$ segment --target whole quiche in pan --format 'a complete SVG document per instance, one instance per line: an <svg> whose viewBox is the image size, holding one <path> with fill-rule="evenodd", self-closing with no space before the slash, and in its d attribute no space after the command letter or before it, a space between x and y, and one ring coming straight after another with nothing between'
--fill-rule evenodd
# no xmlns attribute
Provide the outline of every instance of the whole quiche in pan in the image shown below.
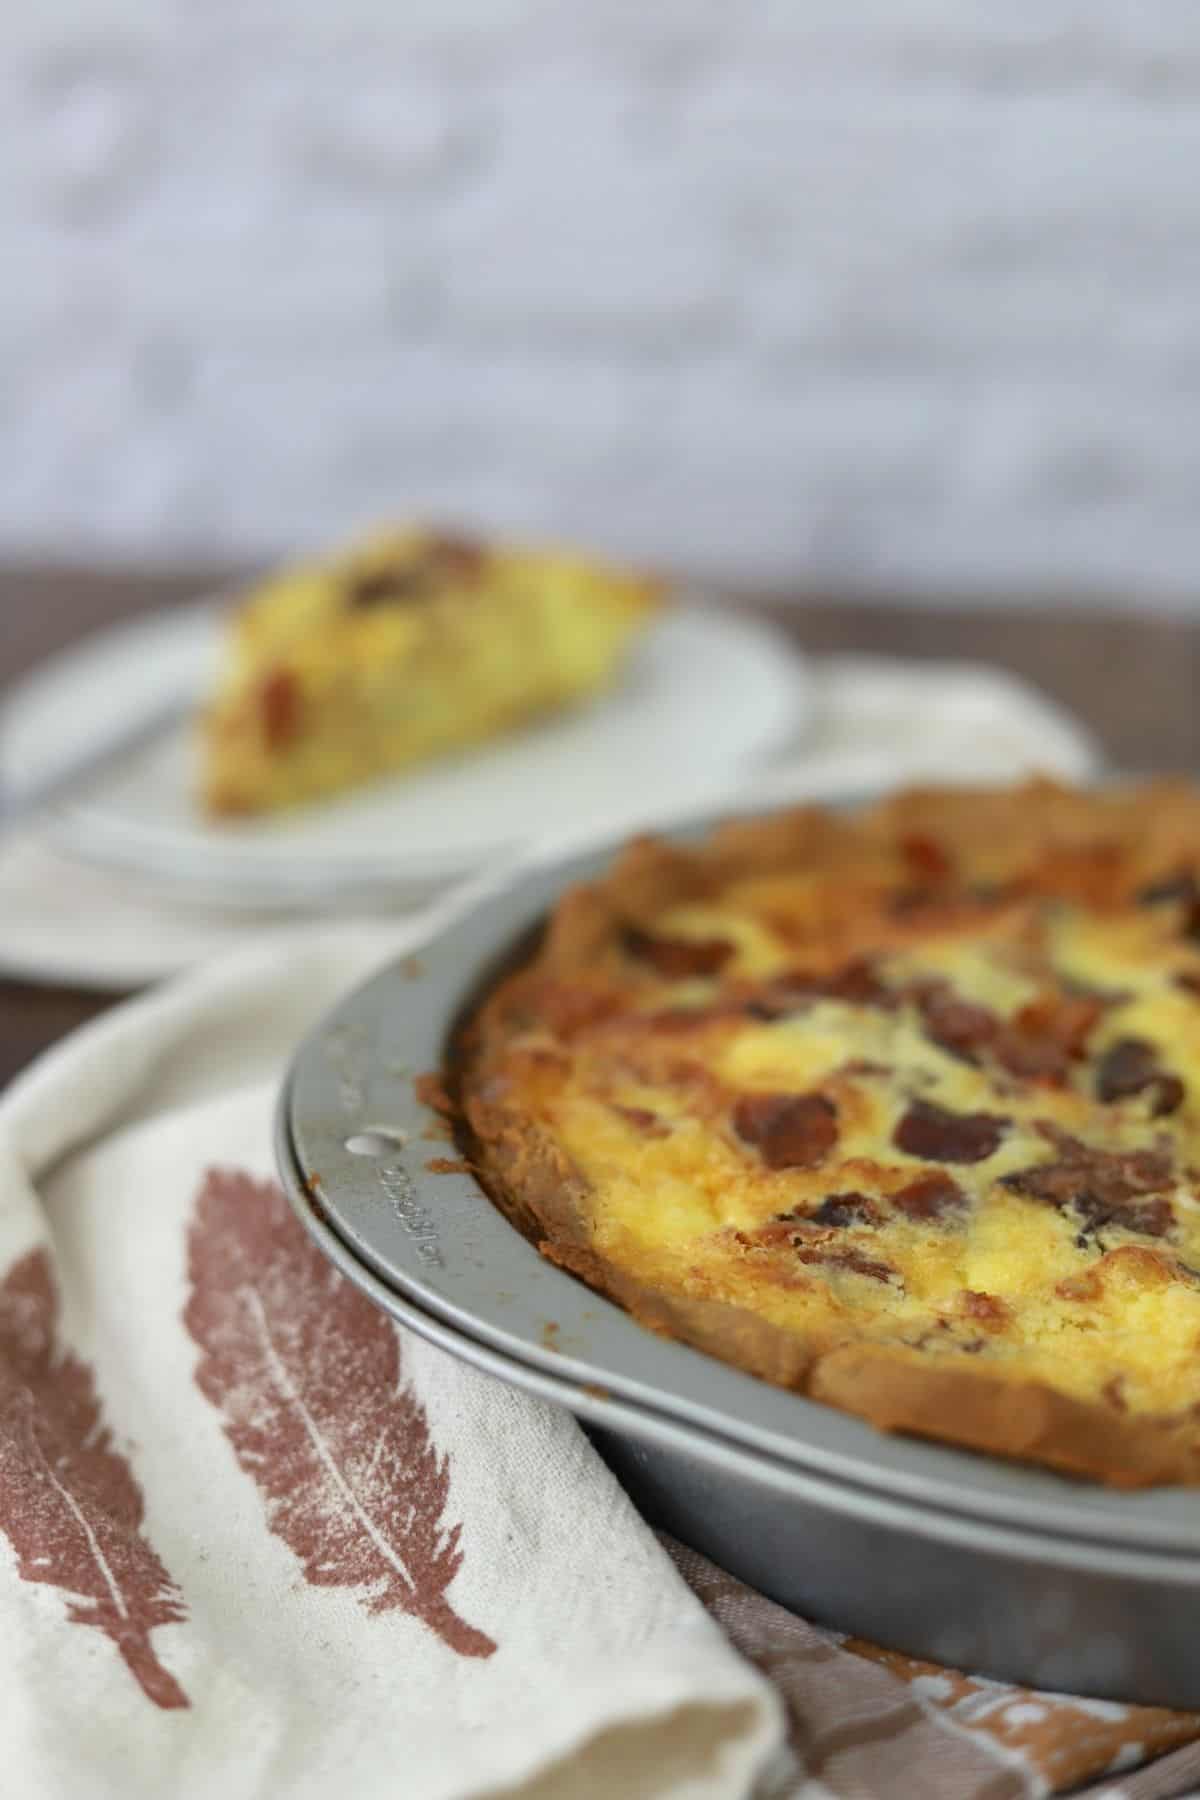
<svg viewBox="0 0 1200 1800"><path fill-rule="evenodd" d="M910 790L864 812L807 809L723 826L699 845L644 839L629 846L606 875L563 896L535 952L482 1002L461 1033L451 1079L473 1158L490 1193L551 1259L625 1306L645 1325L879 1425L1119 1484L1200 1483L1200 793L1179 782L1084 793L1037 781L1011 790Z"/></svg>

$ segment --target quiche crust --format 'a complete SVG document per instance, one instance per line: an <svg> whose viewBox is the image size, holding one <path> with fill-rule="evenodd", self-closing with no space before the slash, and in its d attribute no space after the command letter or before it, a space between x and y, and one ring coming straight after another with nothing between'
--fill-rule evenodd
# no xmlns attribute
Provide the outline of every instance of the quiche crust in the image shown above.
<svg viewBox="0 0 1200 1800"><path fill-rule="evenodd" d="M1200 1483L1200 792L1179 781L1087 793L1040 780L1005 790L912 789L858 814L808 808L722 826L700 845L638 839L603 876L562 896L533 955L483 999L454 1044L448 1086L472 1160L493 1199L550 1259L623 1306L643 1325L876 1425L1125 1487Z"/></svg>

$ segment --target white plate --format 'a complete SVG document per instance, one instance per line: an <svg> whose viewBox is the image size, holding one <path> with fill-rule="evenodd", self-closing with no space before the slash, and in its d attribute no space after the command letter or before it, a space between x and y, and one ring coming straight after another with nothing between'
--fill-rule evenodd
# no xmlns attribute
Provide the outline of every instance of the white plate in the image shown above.
<svg viewBox="0 0 1200 1800"><path fill-rule="evenodd" d="M545 721L472 752L269 821L210 822L193 806L193 738L187 723L175 725L90 781L78 798L47 813L42 825L57 847L107 869L137 874L180 896L229 907L313 907L374 897L413 903L496 857L519 854L533 839L622 829L687 804L795 742L811 715L807 673L786 639L759 621L689 605L666 615L639 643L617 688L586 708ZM75 750L105 741L124 720L154 715L166 699L194 700L209 689L219 652L221 605L211 602L141 618L92 637L33 672L9 698L0 727L0 786L15 796L42 785Z"/></svg>

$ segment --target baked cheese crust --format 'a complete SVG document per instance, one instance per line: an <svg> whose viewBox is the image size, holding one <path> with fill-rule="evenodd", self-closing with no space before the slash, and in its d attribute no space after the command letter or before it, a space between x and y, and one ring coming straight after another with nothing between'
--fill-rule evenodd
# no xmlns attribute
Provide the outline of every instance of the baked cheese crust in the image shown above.
<svg viewBox="0 0 1200 1800"><path fill-rule="evenodd" d="M645 1324L876 1424L1124 1485L1200 1482L1200 792L1176 783L1088 794L1040 782L1005 791L908 791L863 814L810 809L724 827L698 848L641 839L601 879L567 893L552 915L538 952L485 999L457 1046L449 1080L472 1157L489 1191L550 1258L625 1305Z"/></svg>

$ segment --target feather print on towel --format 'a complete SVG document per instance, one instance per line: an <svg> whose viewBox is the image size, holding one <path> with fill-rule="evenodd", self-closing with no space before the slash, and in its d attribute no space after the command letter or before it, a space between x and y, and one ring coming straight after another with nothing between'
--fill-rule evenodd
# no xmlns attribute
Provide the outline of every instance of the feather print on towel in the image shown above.
<svg viewBox="0 0 1200 1800"><path fill-rule="evenodd" d="M455 1612L445 1593L462 1563L461 1527L442 1524L449 1497L449 1467L430 1439L424 1409L401 1380L400 1340L387 1316L343 1277L306 1235L276 1183L259 1183L241 1171L210 1171L198 1195L189 1237L187 1329L203 1353L196 1369L196 1384L219 1412L238 1462L263 1495L270 1529L294 1551L310 1584L363 1589L362 1602L372 1614L397 1609L416 1616L461 1656L488 1657L497 1645Z"/></svg>
<svg viewBox="0 0 1200 1800"><path fill-rule="evenodd" d="M16 1262L0 1285L0 1529L10 1539L22 1579L58 1587L69 1597L67 1620L103 1631L112 1641L149 1700L164 1709L189 1707L189 1698L153 1650L151 1632L186 1617L178 1590L142 1532L143 1498L129 1463L113 1448L89 1366L56 1346L59 1299L47 1251L38 1248Z"/></svg>

